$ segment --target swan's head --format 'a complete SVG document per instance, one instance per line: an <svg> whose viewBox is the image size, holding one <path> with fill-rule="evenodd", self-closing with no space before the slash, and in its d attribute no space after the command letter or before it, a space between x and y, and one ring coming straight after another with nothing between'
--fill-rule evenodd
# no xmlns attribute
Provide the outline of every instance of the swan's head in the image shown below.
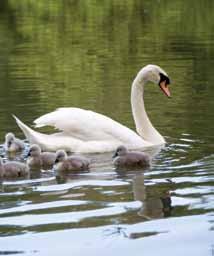
<svg viewBox="0 0 214 256"><path fill-rule="evenodd" d="M57 163L61 162L66 159L67 155L67 153L63 150L58 150L56 153L56 158L55 163Z"/></svg>
<svg viewBox="0 0 214 256"><path fill-rule="evenodd" d="M158 85L159 85L160 89L163 91L166 96L170 97L170 93L169 88L170 80L166 72L160 67L156 65L155 65L150 64L141 69L141 70L138 75L138 77L141 82L145 82L150 81Z"/></svg>
<svg viewBox="0 0 214 256"><path fill-rule="evenodd" d="M38 145L34 144L31 146L30 147L28 152L28 156L35 157L40 155L41 153L41 149Z"/></svg>
<svg viewBox="0 0 214 256"><path fill-rule="evenodd" d="M6 143L9 148L13 142L15 138L15 135L12 133L7 133L5 136L5 143Z"/></svg>

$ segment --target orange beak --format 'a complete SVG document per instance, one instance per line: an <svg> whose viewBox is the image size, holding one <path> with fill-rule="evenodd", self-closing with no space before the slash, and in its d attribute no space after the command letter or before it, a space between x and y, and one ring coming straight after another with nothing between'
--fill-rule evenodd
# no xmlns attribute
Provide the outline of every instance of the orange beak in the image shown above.
<svg viewBox="0 0 214 256"><path fill-rule="evenodd" d="M161 89L164 93L166 96L171 97L171 95L169 89L168 84L166 84L166 81L162 81L159 85Z"/></svg>

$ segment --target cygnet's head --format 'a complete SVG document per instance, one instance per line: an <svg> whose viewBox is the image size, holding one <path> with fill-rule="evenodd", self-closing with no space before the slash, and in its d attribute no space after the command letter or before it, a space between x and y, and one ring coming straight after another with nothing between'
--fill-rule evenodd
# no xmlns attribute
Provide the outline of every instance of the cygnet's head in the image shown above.
<svg viewBox="0 0 214 256"><path fill-rule="evenodd" d="M40 155L41 153L41 149L38 145L34 144L32 145L31 145L29 149L28 156L35 157Z"/></svg>
<svg viewBox="0 0 214 256"><path fill-rule="evenodd" d="M61 162L66 159L67 155L67 153L63 150L58 150L56 153L56 158L55 163Z"/></svg>
<svg viewBox="0 0 214 256"><path fill-rule="evenodd" d="M15 135L12 133L7 133L5 136L5 143L6 143L9 148L13 142L15 138Z"/></svg>
<svg viewBox="0 0 214 256"><path fill-rule="evenodd" d="M170 84L170 80L169 77L165 71L160 67L156 65L150 64L140 70L137 76L137 78L140 83L150 81L158 85L159 85L160 89L163 91L166 96L170 97L170 93L168 85Z"/></svg>
<svg viewBox="0 0 214 256"><path fill-rule="evenodd" d="M114 158L118 156L122 156L126 155L128 151L126 147L122 145L120 146L116 149L115 155L114 153L113 158Z"/></svg>

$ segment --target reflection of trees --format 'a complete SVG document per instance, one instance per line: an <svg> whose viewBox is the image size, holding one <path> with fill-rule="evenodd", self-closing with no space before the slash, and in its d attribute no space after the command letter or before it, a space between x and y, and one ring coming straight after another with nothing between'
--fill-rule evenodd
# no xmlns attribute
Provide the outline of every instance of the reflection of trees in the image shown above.
<svg viewBox="0 0 214 256"><path fill-rule="evenodd" d="M203 74L207 76L212 72L211 60L213 55L213 48L211 44L203 45L205 37L208 43L212 38L213 24L212 13L214 2L208 1L202 3L191 0L184 3L178 0L162 2L154 1L115 1L111 0L105 1L54 1L2 0L0 7L0 52L4 65L0 68L0 78L4 73L3 81L0 86L0 95L6 95L4 103L15 102L9 106L5 118L10 112L23 113L23 101L27 102L32 110L29 116L29 122L35 117L58 106L81 106L109 114L114 118L127 122L127 117L124 113L130 113L129 104L130 83L138 69L149 62L157 63L164 66L173 77L173 82L180 85L172 89L179 95L186 95L177 99L176 111L180 105L185 106L191 117L193 112L189 106L198 102L197 98L190 101L189 88L181 87L188 75L197 82L193 86L197 90L203 80L200 70L204 70ZM153 118L161 127L166 121L154 107ZM200 52L194 42L203 42ZM167 106L163 106L163 115L167 110ZM186 124L191 123L191 118L187 118ZM187 60L187 52L191 54ZM150 101L153 96L147 96ZM118 99L124 99L118 103ZM39 105L35 109L33 105ZM169 124L172 119L168 119Z"/></svg>

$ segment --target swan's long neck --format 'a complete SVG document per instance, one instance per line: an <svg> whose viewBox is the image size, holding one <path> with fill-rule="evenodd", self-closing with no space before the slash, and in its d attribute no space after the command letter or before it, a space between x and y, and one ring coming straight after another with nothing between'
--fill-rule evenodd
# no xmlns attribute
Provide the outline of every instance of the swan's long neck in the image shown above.
<svg viewBox="0 0 214 256"><path fill-rule="evenodd" d="M131 98L132 112L134 119L136 127L136 129L139 135L145 140L152 143L152 144L156 145L165 143L164 139L160 134L153 126L147 115L144 104L143 95L144 97L144 86L147 81L146 76L145 78L142 74L137 76L133 82L131 92Z"/></svg>

